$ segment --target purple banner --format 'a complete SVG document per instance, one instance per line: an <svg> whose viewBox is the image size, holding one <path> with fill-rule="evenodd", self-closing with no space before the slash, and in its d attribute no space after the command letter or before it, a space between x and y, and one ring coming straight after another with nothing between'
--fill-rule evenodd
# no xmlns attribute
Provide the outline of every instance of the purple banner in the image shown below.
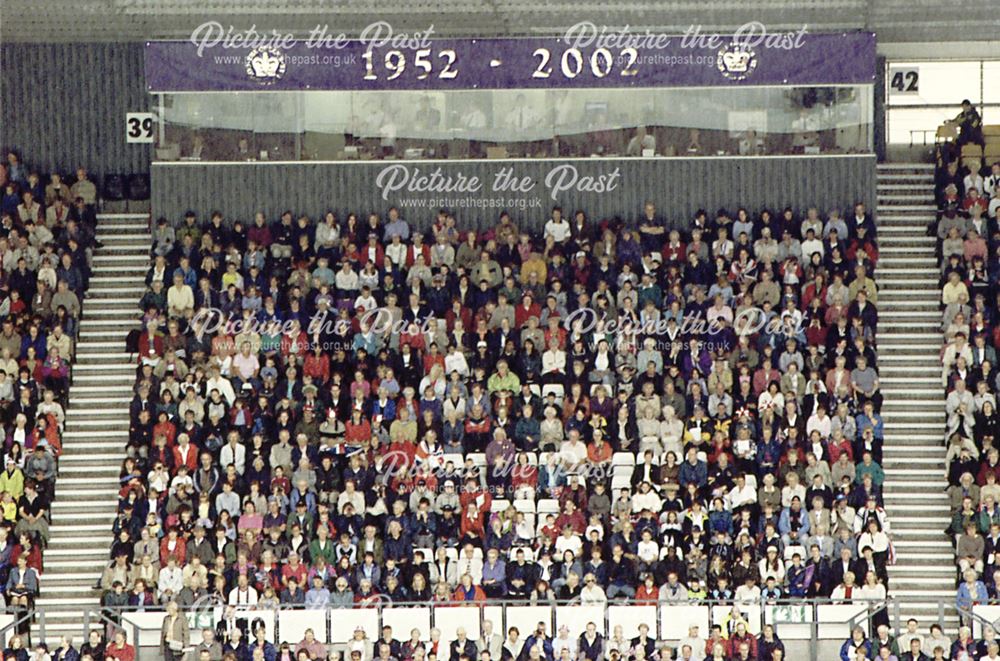
<svg viewBox="0 0 1000 661"><path fill-rule="evenodd" d="M693 38L689 36L575 40L562 37L494 39L438 39L399 44L375 44L358 40L317 41L244 38L240 40L147 42L145 67L149 92L220 91L386 90L441 90L545 88L590 88L858 84L871 84L875 75L875 35L867 32L810 34L803 32L782 35Z"/></svg>

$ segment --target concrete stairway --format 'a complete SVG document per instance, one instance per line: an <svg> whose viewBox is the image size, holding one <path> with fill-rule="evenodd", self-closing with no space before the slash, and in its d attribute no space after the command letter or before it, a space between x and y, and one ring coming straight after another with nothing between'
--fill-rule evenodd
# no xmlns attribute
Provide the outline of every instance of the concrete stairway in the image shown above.
<svg viewBox="0 0 1000 661"><path fill-rule="evenodd" d="M150 240L147 216L134 214L108 214L99 216L97 237L105 246L94 253L94 272L85 304L73 372L55 502L52 506L51 540L44 554L44 568L37 608L45 613L44 639L50 643L65 633L82 642L83 626L82 611L98 607L100 594L94 587L108 561L119 486L118 478L128 434L128 410L136 367L124 350L125 335L139 316L138 301L143 292ZM41 618L36 618L31 639L39 642Z"/></svg>
<svg viewBox="0 0 1000 661"><path fill-rule="evenodd" d="M890 567L890 595L900 600L900 618L917 617L923 630L940 619L939 600L945 601L943 625L950 636L955 634L959 622L954 608L955 568L952 547L943 532L950 520L943 455L943 426L944 396L941 384L939 354L941 343L938 278L940 267L934 253L935 239L926 235L926 227L934 218L932 166L888 164L878 166L878 225L880 253L876 279L880 288L878 349L885 428L884 460L886 509L891 520L897 563Z"/></svg>

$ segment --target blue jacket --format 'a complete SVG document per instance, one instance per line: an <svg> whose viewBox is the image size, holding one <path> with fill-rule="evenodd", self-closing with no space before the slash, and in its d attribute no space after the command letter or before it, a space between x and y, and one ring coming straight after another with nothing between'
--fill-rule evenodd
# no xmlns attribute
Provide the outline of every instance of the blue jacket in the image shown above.
<svg viewBox="0 0 1000 661"><path fill-rule="evenodd" d="M959 586L956 598L956 607L961 611L969 611L975 603L985 603L988 599L987 589L984 582L977 580L974 585L975 587L976 597L974 597L968 583L964 581Z"/></svg>
<svg viewBox="0 0 1000 661"><path fill-rule="evenodd" d="M791 525L790 508L785 508L780 515L778 525L778 530L782 535L787 534L791 531ZM809 516L805 509L801 509L799 522L800 526L797 531L800 538L807 536L810 530Z"/></svg>
<svg viewBox="0 0 1000 661"><path fill-rule="evenodd" d="M841 661L854 661L856 655L852 652L855 648L852 636L842 646L840 652L840 657ZM865 639L861 646L865 649L866 655L867 658L871 658L872 650L872 644L870 640Z"/></svg>
<svg viewBox="0 0 1000 661"><path fill-rule="evenodd" d="M23 577L20 574L20 570L16 567L11 569L6 586L6 591L10 593L20 583L24 585L25 590L32 594L37 594L39 586L37 572L32 567L26 567Z"/></svg>
<svg viewBox="0 0 1000 661"><path fill-rule="evenodd" d="M685 460L680 464L678 480L681 486L685 487L690 483L694 483L700 487L707 484L707 464L699 459L693 467L689 461Z"/></svg>

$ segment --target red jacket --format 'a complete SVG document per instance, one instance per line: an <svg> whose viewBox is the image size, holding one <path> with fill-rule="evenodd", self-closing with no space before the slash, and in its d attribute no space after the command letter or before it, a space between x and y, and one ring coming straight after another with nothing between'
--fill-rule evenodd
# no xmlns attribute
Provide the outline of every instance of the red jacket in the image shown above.
<svg viewBox="0 0 1000 661"><path fill-rule="evenodd" d="M727 643L727 654L734 659L738 656L740 648L743 643L747 643L749 647L751 660L757 658L757 641L754 636L748 633L741 637L734 631L730 636Z"/></svg>
<svg viewBox="0 0 1000 661"><path fill-rule="evenodd" d="M191 473L197 469L197 463L199 452L197 446L193 443L189 443L186 457L182 454L180 446L176 446L173 450L174 466L175 470L182 465L186 466Z"/></svg>
<svg viewBox="0 0 1000 661"><path fill-rule="evenodd" d="M329 358L325 353L318 356L311 352L304 360L303 369L303 373L312 377L314 381L324 384L330 379L330 369Z"/></svg>
<svg viewBox="0 0 1000 661"><path fill-rule="evenodd" d="M460 584L453 593L453 601L458 602L465 602L469 601L474 602L482 602L486 601L486 596L483 590L478 586L474 585L471 593L471 597L466 595L465 589Z"/></svg>
<svg viewBox="0 0 1000 661"><path fill-rule="evenodd" d="M142 362L142 359L150 356L150 348L152 345L154 355L161 358L164 352L162 335L157 334L151 339L148 331L141 334L139 341L139 349L138 362Z"/></svg>
<svg viewBox="0 0 1000 661"><path fill-rule="evenodd" d="M415 260L418 253L417 247L412 244L407 247L406 256L406 267L411 267L415 264ZM428 245L422 245L419 250L419 254L423 256L425 265L430 265L430 249ZM380 266L382 264L376 264Z"/></svg>
<svg viewBox="0 0 1000 661"><path fill-rule="evenodd" d="M161 566L166 566L169 557L175 557L178 566L184 566L186 559L186 541L183 536L178 535L175 546L172 552L169 549L169 535L162 539L160 546L160 560Z"/></svg>

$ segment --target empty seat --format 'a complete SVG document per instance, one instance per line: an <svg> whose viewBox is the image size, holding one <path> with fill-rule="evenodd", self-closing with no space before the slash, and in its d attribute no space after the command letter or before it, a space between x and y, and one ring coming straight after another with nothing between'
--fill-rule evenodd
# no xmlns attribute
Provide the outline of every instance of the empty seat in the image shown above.
<svg viewBox="0 0 1000 661"><path fill-rule="evenodd" d="M104 176L102 195L103 199L113 201L120 201L125 199L126 195L126 180L124 176L120 174L108 174Z"/></svg>
<svg viewBox="0 0 1000 661"><path fill-rule="evenodd" d="M564 386L557 384L547 384L542 387L542 394L543 398L547 397L551 393L555 395L557 404L561 405L565 393Z"/></svg>
<svg viewBox="0 0 1000 661"><path fill-rule="evenodd" d="M617 465L613 467L612 473L613 477L622 477L630 478L634 468L633 466Z"/></svg>
<svg viewBox="0 0 1000 661"><path fill-rule="evenodd" d="M538 501L536 508L537 513L540 515L544 515L550 513L557 513L560 511L558 501L554 499L543 499Z"/></svg>
<svg viewBox="0 0 1000 661"><path fill-rule="evenodd" d="M503 499L494 499L491 504L491 512L502 512L506 510L510 507L511 503L509 500Z"/></svg>
<svg viewBox="0 0 1000 661"><path fill-rule="evenodd" d="M635 455L629 452L615 452L612 457L612 466L634 466L636 462L635 459Z"/></svg>
<svg viewBox="0 0 1000 661"><path fill-rule="evenodd" d="M150 180L148 174L131 174L127 180L127 196L129 200L135 201L150 200Z"/></svg>
<svg viewBox="0 0 1000 661"><path fill-rule="evenodd" d="M529 499L517 499L513 501L513 502L515 508L518 512L531 513L536 513L536 505L534 501Z"/></svg>

